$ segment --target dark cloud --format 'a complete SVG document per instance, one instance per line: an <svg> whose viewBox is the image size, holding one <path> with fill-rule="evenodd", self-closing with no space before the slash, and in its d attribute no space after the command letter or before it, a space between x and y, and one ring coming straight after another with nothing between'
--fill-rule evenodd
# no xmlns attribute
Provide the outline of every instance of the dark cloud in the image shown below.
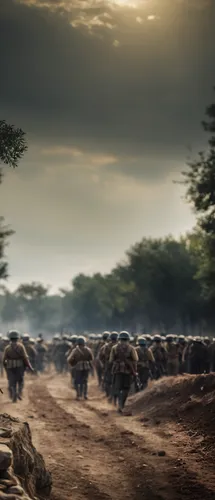
<svg viewBox="0 0 215 500"><path fill-rule="evenodd" d="M56 136L60 143L77 145L121 154L152 155L157 151L158 156L174 150L178 156L187 143L198 142L201 136L200 122L215 79L214 56L214 35L215 3L198 2L193 4L204 9L193 9L192 2L177 2L168 0L147 2L147 7L129 10L118 7L110 8L110 4L102 4L97 7L101 13L111 15L111 21L116 28L112 29L100 25L96 26L93 34L86 29L74 28L71 24L81 14L76 5L73 12L70 2L61 2L61 17L59 13L59 2L34 1L32 7L9 0L1 0L2 13L0 23L0 52L2 77L0 83L1 107L5 114L20 120L35 140L56 141ZM85 12L85 18L96 15L92 5ZM149 12L159 17L151 22L146 20ZM119 41L119 47L113 47L114 39ZM43 10L36 5L47 5Z"/></svg>

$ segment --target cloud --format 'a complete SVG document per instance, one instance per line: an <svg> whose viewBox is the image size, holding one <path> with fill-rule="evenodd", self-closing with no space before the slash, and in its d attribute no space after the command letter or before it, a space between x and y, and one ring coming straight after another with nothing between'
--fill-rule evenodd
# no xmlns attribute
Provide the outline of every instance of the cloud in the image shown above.
<svg viewBox="0 0 215 500"><path fill-rule="evenodd" d="M0 97L1 117L26 130L30 150L17 171L7 171L1 190L1 212L16 231L8 251L13 283L35 278L64 286L77 271L109 270L130 245L145 235L161 235L172 231L177 235L191 226L193 222L189 210L180 199L181 190L171 182L178 177L187 156L187 144L191 144L194 151L205 143L200 124L206 104L211 102L215 78L214 59L214 40L215 2L196 1L156 0L136 2L85 0L0 0L0 54L1 64Z"/></svg>

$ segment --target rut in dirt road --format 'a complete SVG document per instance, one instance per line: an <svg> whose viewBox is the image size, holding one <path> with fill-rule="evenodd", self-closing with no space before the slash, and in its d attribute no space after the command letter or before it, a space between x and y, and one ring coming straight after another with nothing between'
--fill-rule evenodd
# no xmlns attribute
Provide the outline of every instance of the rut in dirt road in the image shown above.
<svg viewBox="0 0 215 500"><path fill-rule="evenodd" d="M68 402L66 380L59 382L57 378L51 383L52 388L60 384L58 398L53 388L50 396L50 381L43 384L37 382L33 392L29 391L29 398L37 413L39 420L45 425L41 442L41 449L52 472L54 481L53 500L81 500L86 499L121 500L125 499L144 500L184 500L191 497L195 500L215 500L215 493L199 482L198 478L187 469L186 465L167 456L163 458L155 456L154 450L149 447L140 436L123 428L123 418L113 417L111 412L104 413L97 404L96 399L85 404L72 400L71 390L71 404ZM47 449L51 454L51 460L47 455ZM127 427L130 419L126 418Z"/></svg>
<svg viewBox="0 0 215 500"><path fill-rule="evenodd" d="M101 436L98 424L93 429L87 424L79 423L73 415L69 414L57 405L55 401L49 394L46 387L41 387L38 383L34 389L34 393L30 397L31 401L36 407L38 417L45 422L44 438L47 444L43 443L44 449L51 446L51 451L56 461L62 463L67 478L70 483L67 488L67 492L74 487L72 498L76 499L80 493L86 495L85 498L108 499L118 500L134 498L138 500L142 499L144 491L153 500L160 500L164 497L152 491L151 484L151 477L145 477L144 466L144 455L124 432L117 429L111 424L105 423L107 430L107 437ZM58 491L61 474L52 466L54 484ZM144 475L144 488L142 488L142 479Z"/></svg>

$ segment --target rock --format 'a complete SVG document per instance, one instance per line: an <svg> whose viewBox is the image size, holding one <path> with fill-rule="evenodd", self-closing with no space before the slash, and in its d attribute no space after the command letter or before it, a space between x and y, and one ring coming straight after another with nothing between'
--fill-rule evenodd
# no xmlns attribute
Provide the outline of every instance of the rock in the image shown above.
<svg viewBox="0 0 215 500"><path fill-rule="evenodd" d="M7 445L1 444L0 445L0 470L4 470L9 468L11 466L12 462L12 456L13 458L12 452Z"/></svg>
<svg viewBox="0 0 215 500"><path fill-rule="evenodd" d="M85 458L81 455L77 455L77 458L81 459Z"/></svg>
<svg viewBox="0 0 215 500"><path fill-rule="evenodd" d="M124 462L125 460L125 458L121 456L117 459L121 462Z"/></svg>
<svg viewBox="0 0 215 500"><path fill-rule="evenodd" d="M158 452L158 456L160 457L164 457L166 454L166 452L162 450Z"/></svg>

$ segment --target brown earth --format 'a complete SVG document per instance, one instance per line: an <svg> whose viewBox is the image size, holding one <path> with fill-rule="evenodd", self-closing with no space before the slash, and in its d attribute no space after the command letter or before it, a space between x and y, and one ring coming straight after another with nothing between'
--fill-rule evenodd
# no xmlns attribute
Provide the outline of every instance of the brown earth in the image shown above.
<svg viewBox="0 0 215 500"><path fill-rule="evenodd" d="M67 376L46 375L38 378L29 378L26 383L24 400L15 405L9 402L6 391L1 398L1 411L23 419L30 424L34 444L44 457L48 469L52 472L53 484L52 500L170 500L215 500L215 479L213 461L214 457L215 431L215 375L196 377L189 376L163 380L155 384L144 393L131 397L127 408L132 411L132 416L119 416L107 402L97 388L95 379L90 381L89 402L76 402ZM2 381L2 388L6 387L6 381Z"/></svg>

